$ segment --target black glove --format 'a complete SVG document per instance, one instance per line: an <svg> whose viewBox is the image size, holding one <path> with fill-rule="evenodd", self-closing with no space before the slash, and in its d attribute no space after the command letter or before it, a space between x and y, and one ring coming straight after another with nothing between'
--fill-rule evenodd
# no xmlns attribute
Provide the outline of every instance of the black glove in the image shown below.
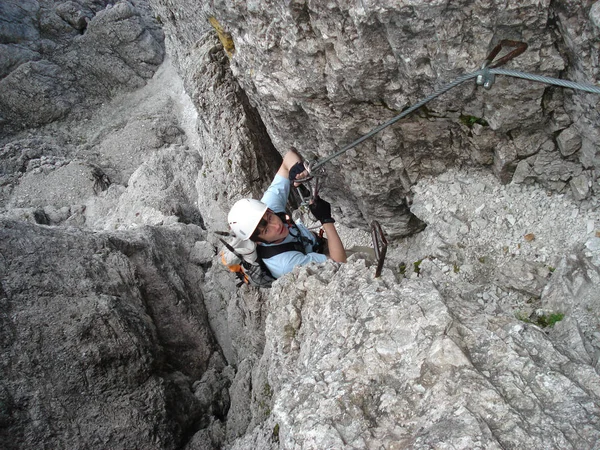
<svg viewBox="0 0 600 450"><path fill-rule="evenodd" d="M292 166L289 171L289 181L294 182L299 174L305 171L306 169L303 162L298 162Z"/></svg>
<svg viewBox="0 0 600 450"><path fill-rule="evenodd" d="M314 200L309 206L311 212L317 220L319 220L321 224L332 223L336 222L331 215L331 204L317 196Z"/></svg>

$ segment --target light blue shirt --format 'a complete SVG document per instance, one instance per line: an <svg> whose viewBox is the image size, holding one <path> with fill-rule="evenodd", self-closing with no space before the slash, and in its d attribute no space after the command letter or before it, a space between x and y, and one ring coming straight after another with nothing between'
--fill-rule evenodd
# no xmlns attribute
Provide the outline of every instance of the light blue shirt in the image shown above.
<svg viewBox="0 0 600 450"><path fill-rule="evenodd" d="M302 224L298 222L297 229L304 238L304 246L306 254L296 251L290 251L279 254L264 260L265 264L273 276L273 277L278 278L289 272L297 265L304 265L312 262L321 263L327 261L327 256L313 251L317 243L316 238L313 233ZM286 203L290 192L291 184L288 179L280 175L276 175L271 184L260 200L275 212L285 212ZM291 233L279 244L258 244L269 246L282 244L297 241L301 241L301 237L294 237ZM289 230L292 232L297 234L297 230Z"/></svg>

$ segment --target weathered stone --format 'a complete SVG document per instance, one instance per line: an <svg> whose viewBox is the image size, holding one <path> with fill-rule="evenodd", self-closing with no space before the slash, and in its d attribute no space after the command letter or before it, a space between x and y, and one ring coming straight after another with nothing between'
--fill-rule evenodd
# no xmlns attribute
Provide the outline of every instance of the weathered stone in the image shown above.
<svg viewBox="0 0 600 450"><path fill-rule="evenodd" d="M590 8L589 17L593 25L597 28L599 33L600 33L600 2L596 1Z"/></svg>
<svg viewBox="0 0 600 450"><path fill-rule="evenodd" d="M81 114L88 115L86 109L118 93L140 87L152 76L164 57L163 35L144 2L113 1L109 0L76 2L62 1L49 4L40 0L6 0L2 5L3 20L0 29L2 51L0 59L0 134L6 134L28 127L41 125L63 118L75 109Z"/></svg>
<svg viewBox="0 0 600 450"><path fill-rule="evenodd" d="M551 13L528 4L520 4L518 10L496 6L454 5L443 13L444 20L435 12L441 5L405 8L392 5L355 7L344 1L334 8L298 3L287 4L278 15L260 3L232 6L221 1L204 6L205 15L216 19L220 25L217 33L229 33L235 49L230 56L232 71L262 117L275 145L282 152L293 144L303 152L325 157L394 115L384 107L397 111L433 90L432 79L438 74L437 85L449 81L456 72L471 70L473 60L483 60L489 49L474 44L520 35L517 29L527 23L528 52L510 64L520 64L519 69L557 74L566 67L553 42L555 38L544 28ZM506 140L506 135L527 135L530 143L517 146L520 157L536 154L538 143L551 139L553 134L540 131L549 120L564 128L568 123L561 95L553 96L558 101L541 101L547 97L543 84L499 78L490 97L467 86L454 90L427 106L428 110L413 116L414 128L421 132L415 139L402 122L387 130L386 136L362 143L360 171L351 154L331 163L333 173L343 166L349 170L334 175L333 186L325 191L344 212L350 226L364 226L364 219L378 218L391 228L393 236L414 232L408 210L397 200L408 195L406 180L416 180L425 173L439 173L446 167L470 160L485 165L498 141ZM193 87L193 75L185 53L209 25L197 24L200 14L183 1L176 6L158 0L151 2L162 17L175 17L166 26L187 85ZM467 131L455 126L460 115L488 123L497 135L496 141L472 133L471 145L476 151L464 152ZM402 157L404 171L385 172L377 158L384 154L391 159ZM497 171L506 182L516 165L499 152L496 163ZM429 46L426 39L431 21L448 38L441 49L438 42ZM482 20L461 34L465 11ZM501 20L506 28L504 37L493 35L494 23ZM568 10L564 20L580 13L575 8ZM384 190L373 181L380 180L386 184ZM536 172L533 178L544 178L545 174ZM538 31L531 32L534 23L539 23ZM373 54L381 55L374 63ZM408 29L398 25L409 23ZM379 208L371 207L377 201Z"/></svg>
<svg viewBox="0 0 600 450"><path fill-rule="evenodd" d="M585 173L577 176L570 180L569 184L571 188L574 198L578 200L582 200L586 198L589 194L590 188L590 181L589 176Z"/></svg>
<svg viewBox="0 0 600 450"><path fill-rule="evenodd" d="M506 183L510 182L517 164L517 151L515 147L512 143L507 143L507 144L500 146L495 150L494 159L494 172L496 175L502 182Z"/></svg>
<svg viewBox="0 0 600 450"><path fill-rule="evenodd" d="M597 284L600 280L600 273L599 268L580 252L562 258L550 281L544 290L542 297L542 306L551 311L561 312L571 319L570 326L558 328L556 337L562 351L566 353L572 360L593 365L597 368L598 360L597 356L600 349L600 343L593 336L598 319L597 309L593 306L597 300ZM587 377L587 370L577 376ZM595 252L597 261L600 254L596 248Z"/></svg>
<svg viewBox="0 0 600 450"><path fill-rule="evenodd" d="M519 161L516 168L512 178L512 182L517 183L530 183L534 181L535 177L532 167L527 158L523 160Z"/></svg>
<svg viewBox="0 0 600 450"><path fill-rule="evenodd" d="M590 415L598 376L584 364L560 353L547 335L514 319L471 315L481 307L457 303L445 298L426 282L404 280L399 286L387 272L382 279L366 281L358 265L348 264L338 270L332 264L320 271L320 280L310 276L310 269L302 269L274 287L266 333L269 337L263 359L270 362L269 381L274 391L273 418L252 434L257 439L278 424L278 438L282 448L305 447L328 448L405 445L420 449L457 441L461 448L507 446L560 442L562 446L589 445L599 434L596 411ZM302 315L302 326L292 340L299 343L287 353L282 345L290 317L284 306L289 300L287 293L292 286L307 291L300 303L292 299ZM558 414L561 418L561 429L534 433L525 427L522 417L524 411L543 428ZM583 394L587 398L585 407L576 402L568 407L555 396L558 385L565 394L574 388L572 400ZM568 369L560 373L549 372L548 365L560 360ZM349 284L353 286L342 296L335 295L337 284ZM481 429L479 423L483 416L496 432ZM544 400L543 406L523 393L530 391ZM523 367L523 347L534 358L527 358L527 368ZM582 423L586 424L585 433L576 432ZM580 389L581 383L593 392Z"/></svg>
<svg viewBox="0 0 600 450"><path fill-rule="evenodd" d="M88 8L72 1L67 1L56 6L56 12L61 18L75 29L81 33L83 33L87 27L88 23L93 17L94 13Z"/></svg>
<svg viewBox="0 0 600 450"><path fill-rule="evenodd" d="M593 83L598 76L596 3L575 1L499 3L393 2L375 4L290 2L275 9L267 2L212 2L151 0L153 12L144 1L10 1L2 3L0 74L0 99L10 99L12 109L0 108L4 129L79 115L79 108L114 97L79 121L55 123L12 142L4 135L0 155L1 215L32 223L3 222L0 298L0 347L2 354L0 446L120 448L335 448L339 447L590 448L599 439L598 316L592 313L600 257L596 243L599 123L597 97L500 76L490 92L466 82L327 165L329 175L322 192L333 204L340 231L379 218L391 239L422 230L420 234L390 244L382 278L373 280L373 264L354 254L348 263L304 267L276 282L272 290L236 289L236 279L213 256L229 205L242 196L259 196L290 146L323 159L449 81L478 67L494 44L505 37L526 41L530 49L506 67ZM581 150L568 155L553 145L556 133L581 135ZM156 22L164 24L167 48L184 81L166 63L150 78L162 58L162 36ZM542 317L555 311L566 315L554 328L540 329ZM81 363L81 345L98 357ZM565 196L539 189L564 189L569 182L572 191ZM76 333L81 323L91 325L92 335ZM586 188L588 201L572 203ZM572 252L577 256L557 266L557 261ZM507 183L499 186L491 168ZM123 95L148 81L145 88ZM95 234L76 229L87 225Z"/></svg>
<svg viewBox="0 0 600 450"><path fill-rule="evenodd" d="M245 359L240 362L236 376L232 382L231 393L232 400L230 412L228 416L226 432L228 441L232 441L246 433L251 420L250 407L252 399L252 390L257 390L264 389L264 386L253 386L252 375L252 368L254 361L249 359Z"/></svg>
<svg viewBox="0 0 600 450"><path fill-rule="evenodd" d="M570 161L564 160L557 158L558 151L549 140L547 145L535 156L535 160L533 164L533 170L537 176L544 180L543 184L549 186L556 185L563 185L573 177L579 176L583 170L580 164Z"/></svg>
<svg viewBox="0 0 600 450"><path fill-rule="evenodd" d="M199 379L208 366L210 357L217 349L206 324L196 266L187 266L179 260L184 248L198 238L197 231L184 227L174 230L147 230L134 235L104 235L3 221L0 228L2 253L0 301L2 305L0 337L2 356L0 365L3 426L0 430L2 447L77 446L128 448L143 446L149 448L178 448L202 413L200 405L190 390L191 380Z"/></svg>
<svg viewBox="0 0 600 450"><path fill-rule="evenodd" d="M191 260L195 263L200 265L209 263L213 259L215 255L215 250L214 246L210 243L205 241L200 241L195 243L190 256Z"/></svg>
<svg viewBox="0 0 600 450"><path fill-rule="evenodd" d="M581 136L579 135L574 127L570 127L558 134L557 141L558 147L562 155L566 157L574 154L581 148L582 142Z"/></svg>
<svg viewBox="0 0 600 450"><path fill-rule="evenodd" d="M498 269L498 277L495 281L497 285L506 289L514 289L535 297L541 297L542 291L548 282L545 277L549 274L543 264L534 264L521 261L514 261Z"/></svg>
<svg viewBox="0 0 600 450"><path fill-rule="evenodd" d="M77 203L79 199L94 195L97 181L94 170L90 165L79 162L72 162L66 166L45 173L41 172L37 173L29 172L23 176L13 192L13 198L10 206L19 207L35 206L40 207L51 204L59 208Z"/></svg>
<svg viewBox="0 0 600 450"><path fill-rule="evenodd" d="M581 155L581 162L585 168L597 168L600 162L600 149L597 144L597 142L585 136L582 138Z"/></svg>

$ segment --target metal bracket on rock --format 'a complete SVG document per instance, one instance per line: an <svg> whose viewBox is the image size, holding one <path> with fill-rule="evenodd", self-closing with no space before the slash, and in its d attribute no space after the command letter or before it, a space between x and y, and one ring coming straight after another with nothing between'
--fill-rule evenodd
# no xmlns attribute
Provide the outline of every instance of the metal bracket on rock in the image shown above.
<svg viewBox="0 0 600 450"><path fill-rule="evenodd" d="M377 266L375 274L375 278L378 278L381 274L387 250L388 243L382 228L378 221L373 220L371 224L372 239L373 243L373 247L377 261Z"/></svg>
<svg viewBox="0 0 600 450"><path fill-rule="evenodd" d="M482 86L489 91L495 82L495 75L489 72L488 69L498 67L504 64L510 60L522 54L528 47L527 43L511 40L502 40L490 53L480 68L485 72L482 74L477 76L476 80L476 84ZM509 47L514 49L495 62L493 61L503 48L504 47Z"/></svg>

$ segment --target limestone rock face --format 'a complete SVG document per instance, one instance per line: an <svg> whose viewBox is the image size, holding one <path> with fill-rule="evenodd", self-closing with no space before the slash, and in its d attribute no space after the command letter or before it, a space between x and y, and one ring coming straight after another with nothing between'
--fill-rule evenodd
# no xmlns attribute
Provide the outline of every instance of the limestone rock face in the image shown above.
<svg viewBox="0 0 600 450"><path fill-rule="evenodd" d="M236 278L219 263L219 241L230 205L242 196L259 197L291 145L308 157L324 158L456 77L478 68L495 43L506 38L527 42L529 50L508 64L509 68L597 83L599 1L431 2L261 2L169 0L89 1L8 0L0 5L0 448L47 448L265 449L312 448L593 448L600 437L599 323L597 286L600 282L600 210L598 206L598 97L499 76L490 92L465 83L329 164L322 196L332 201L337 225L347 247L369 243L365 222L377 217L391 240L381 279L373 279L374 265L367 253L356 252L345 265L328 263L298 268L268 289L236 287Z"/></svg>
<svg viewBox="0 0 600 450"><path fill-rule="evenodd" d="M226 216L233 203L243 197L260 198L281 163L281 157L273 145L257 112L250 104L246 94L239 86L230 69L226 55L213 33L204 35L192 49L192 55L182 63L178 63L186 89L198 113L197 131L201 144L198 150L203 159L202 170L196 184L199 194L199 206L207 215L207 221L226 230L227 226Z"/></svg>
<svg viewBox="0 0 600 450"><path fill-rule="evenodd" d="M67 230L3 220L0 235L2 287L0 297L2 303L0 341L2 346L0 394L0 443L3 448L69 447L156 448L178 448L197 430L204 415L213 418L216 413L207 409L207 402L195 396L191 384L210 368L221 372L226 364L206 322L201 289L204 269L186 260L195 241L204 241L204 233L197 226L181 226L177 229L148 229L121 235L100 235L74 229ZM208 403L230 401L216 390Z"/></svg>
<svg viewBox="0 0 600 450"><path fill-rule="evenodd" d="M129 448L217 448L263 422L265 405L259 414L253 414L251 373L264 345L265 300L251 292L238 296L234 278L220 266L215 267L218 239L210 230L227 230L225 219L229 204L243 195L257 195L274 173L281 159L228 69L221 62L226 59L215 37L208 34L198 53L197 76L206 80L194 95L204 100L201 119L174 68L166 61L144 87L105 103L84 121L57 121L37 131L2 137L0 168L0 214L4 220L0 228L9 234L0 277L4 289L18 282L27 285L28 275L13 244L46 260L41 277L63 279L68 283L81 276L81 286L72 289L94 306L97 293L85 291L101 284L95 277L126 279L118 284L125 293L104 308L119 320L122 309L147 324L147 329L124 330L122 335L95 334L90 340L107 354L121 355L120 342L139 341L141 349L131 348L132 367L120 367L121 356L114 356L116 369L134 378L133 382L117 380L111 371L87 379L64 376L63 398L50 392L37 402L42 405L63 402L67 415L79 408L82 423L103 421L102 430L90 426L76 437L81 446ZM29 398L15 392L17 380L23 379L28 393L40 384L34 367L12 371L25 343L2 339L2 354L6 363L2 368L4 413L0 435L3 447L27 448L42 445L73 446L72 431L53 422L69 422L53 409L36 413L41 429L31 428ZM80 336L75 334L69 347L28 349L28 353L46 352L47 363L79 354ZM44 318L32 311L11 329L34 329ZM76 325L80 316L70 315L55 319L60 331ZM90 397L90 413L80 409L80 401L62 400L77 390L79 399ZM115 386L106 399L90 392L95 384ZM115 257L97 262L91 248L102 248ZM40 329L40 341L55 343L54 330ZM30 302L34 312L43 293L31 288ZM71 367L62 365L51 368L55 380ZM72 239L67 251L52 251ZM15 241L11 236L23 234L24 244ZM29 241L36 241L38 248L28 250ZM144 409L144 419L137 419L139 407ZM152 339L135 334L152 332ZM9 308L14 296L6 296ZM59 267L67 275L56 275ZM51 288L62 290L60 282ZM114 409L119 414L107 418Z"/></svg>
<svg viewBox="0 0 600 450"><path fill-rule="evenodd" d="M500 2L388 2L360 3L341 1L332 3L296 1L275 8L268 2L238 2L216 1L203 4L203 15L211 21L228 51L232 72L259 113L276 148L281 152L294 145L304 154L325 158L462 74L478 69L493 46L504 38L528 43L528 52L508 64L508 68L556 77L563 73L576 81L597 82L597 5L591 1L523 2L507 4ZM428 104L427 108L390 128L329 165L331 176L327 193L342 210L348 223L359 225L374 217L384 222L391 235L404 235L422 227L418 221L411 221L406 198L411 186L423 176L442 173L449 167L468 165L490 165L500 179L508 183L522 160L528 163L527 177L558 191L568 191L572 180L584 172L593 190L583 193L588 199L597 189L596 157L598 139L593 139L599 124L596 95L567 92L542 84L499 76L491 92L476 88L474 83L465 84ZM200 34L196 23L200 15L187 2L151 2L168 20L169 41L185 67L185 51L195 47L189 43ZM583 145L568 156L558 151L554 134L571 126ZM525 150L522 142L535 142ZM188 72L187 84L194 84Z"/></svg>
<svg viewBox="0 0 600 450"><path fill-rule="evenodd" d="M443 298L432 284L414 280L398 285L393 276L365 283L365 269L357 264L337 273L333 268L318 281L302 271L289 283L281 284L272 301L283 300L293 285L298 294L291 303L273 304L273 313L267 324L267 344L264 358L270 358L269 380L275 392L272 423L279 423L279 440L283 448L368 448L372 447L429 448L452 443L459 448L503 448L516 446L576 448L593 445L600 432L596 406L598 374L580 360L561 353L553 344L553 338L537 328L502 317L484 318L477 303L457 305ZM530 423L537 423L539 433L531 429ZM556 361L561 361L562 370L556 370ZM310 294L298 292L298 284ZM558 419L559 427L549 425Z"/></svg>
<svg viewBox="0 0 600 450"><path fill-rule="evenodd" d="M264 352L253 376L253 387L261 393L255 401L255 408L267 401L270 413L261 425L234 442L233 448L434 448L448 446L459 448L592 448L600 435L598 353L598 316L595 311L600 270L600 239L596 232L600 219L597 212L580 213L575 203L563 202L562 195L551 198L536 188L521 190L517 185L502 186L490 180L481 185L472 174L450 172L444 176L423 181L415 193L413 211L429 225L423 232L390 250L382 278L374 279L374 267L356 254L344 265L333 263L294 269L294 273L276 282L268 299ZM510 200L517 194L522 203ZM524 237L521 230L533 231ZM559 213L558 204L567 208Z"/></svg>
<svg viewBox="0 0 600 450"><path fill-rule="evenodd" d="M74 109L85 116L86 109L118 93L141 87L154 73L164 58L163 34L154 20L146 3L142 1L87 1L5 0L0 7L2 22L0 29L0 134L34 126L42 125L64 117Z"/></svg>

